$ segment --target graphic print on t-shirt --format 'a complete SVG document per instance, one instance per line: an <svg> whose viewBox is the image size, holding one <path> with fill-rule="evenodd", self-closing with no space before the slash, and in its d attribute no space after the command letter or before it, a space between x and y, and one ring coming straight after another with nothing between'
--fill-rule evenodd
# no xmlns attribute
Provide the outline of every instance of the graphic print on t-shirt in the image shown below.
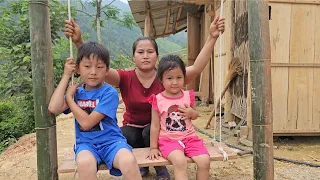
<svg viewBox="0 0 320 180"><path fill-rule="evenodd" d="M166 119L166 130L169 131L180 131L182 132L187 130L185 121L180 119L182 118L182 117L178 109L179 106L177 105L173 105L169 107L167 113L168 111L168 115Z"/></svg>
<svg viewBox="0 0 320 180"><path fill-rule="evenodd" d="M85 110L89 115L92 112L97 105L99 101L99 99L95 99L97 100L78 100L78 105L81 109ZM97 124L89 130L85 131L85 129L84 131L80 124L79 123L80 128L81 133L82 132L99 131L103 130L103 128L101 122L100 122Z"/></svg>

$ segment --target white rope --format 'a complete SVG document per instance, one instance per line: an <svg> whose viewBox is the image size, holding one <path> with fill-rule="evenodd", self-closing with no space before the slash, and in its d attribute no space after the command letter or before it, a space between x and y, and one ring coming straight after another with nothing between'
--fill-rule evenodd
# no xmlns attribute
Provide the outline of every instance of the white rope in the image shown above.
<svg viewBox="0 0 320 180"><path fill-rule="evenodd" d="M69 39L69 43L70 57L73 57L73 53L72 42L72 38L70 35ZM68 18L70 22L71 20L71 13L70 0L68 0ZM74 84L74 74L72 74L72 77L71 82L73 86Z"/></svg>
<svg viewBox="0 0 320 180"><path fill-rule="evenodd" d="M220 108L219 115L219 120L220 124L219 126L220 130L219 139L219 151L223 156L224 157L223 159L224 161L228 160L228 156L226 152L224 150L221 144L222 140L222 114L221 116L222 108L222 101L220 93L221 95L222 93L222 62L221 58L222 52L222 34L223 33L219 32L219 54L218 52L219 58L219 76L220 80L219 96L220 103L219 104L219 110ZM223 14L223 0L220 0L220 17L218 18L221 18Z"/></svg>
<svg viewBox="0 0 320 180"><path fill-rule="evenodd" d="M70 35L69 39L69 43L70 57L73 57L73 51L72 42L72 38ZM70 0L68 0L68 18L71 22L71 13ZM75 137L74 144L74 149L76 149L76 128L75 130L76 126L75 121L74 122L74 139ZM71 85L74 85L74 73L72 73L71 81ZM74 172L74 180L77 172L77 165ZM75 161L75 158L74 159Z"/></svg>

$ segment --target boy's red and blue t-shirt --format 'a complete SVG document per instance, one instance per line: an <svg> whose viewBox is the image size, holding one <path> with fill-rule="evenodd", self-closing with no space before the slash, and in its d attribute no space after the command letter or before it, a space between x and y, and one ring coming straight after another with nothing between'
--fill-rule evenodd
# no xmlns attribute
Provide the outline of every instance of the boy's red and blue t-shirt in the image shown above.
<svg viewBox="0 0 320 180"><path fill-rule="evenodd" d="M96 144L109 142L110 144L116 142L126 142L125 138L122 134L117 122L116 114L119 101L118 93L115 88L114 88L108 84L105 84L99 88L92 90L85 90L84 86L79 87L76 92L74 97L74 101L78 104L78 106L84 110L89 114L94 111L104 114L105 116L101 121L92 128L90 130L84 131L79 123L75 120L76 143L89 143ZM65 113L70 113L70 108L64 112Z"/></svg>

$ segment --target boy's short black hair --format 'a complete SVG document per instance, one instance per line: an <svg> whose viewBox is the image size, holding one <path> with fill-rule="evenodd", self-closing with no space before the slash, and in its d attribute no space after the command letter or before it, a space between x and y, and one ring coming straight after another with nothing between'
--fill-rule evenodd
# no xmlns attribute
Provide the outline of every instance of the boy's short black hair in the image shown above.
<svg viewBox="0 0 320 180"><path fill-rule="evenodd" d="M182 71L185 78L186 74L186 68L184 63L179 56L175 55L165 55L167 56L162 57L159 63L157 73L157 77L162 81L163 76L164 72L177 68L180 68Z"/></svg>
<svg viewBox="0 0 320 180"><path fill-rule="evenodd" d="M106 65L108 69L110 64L110 59L108 50L105 48L100 44L99 43L90 41L85 43L78 49L78 53L76 61L77 64L79 65L83 58L90 58L91 55L95 56L99 59L102 60Z"/></svg>

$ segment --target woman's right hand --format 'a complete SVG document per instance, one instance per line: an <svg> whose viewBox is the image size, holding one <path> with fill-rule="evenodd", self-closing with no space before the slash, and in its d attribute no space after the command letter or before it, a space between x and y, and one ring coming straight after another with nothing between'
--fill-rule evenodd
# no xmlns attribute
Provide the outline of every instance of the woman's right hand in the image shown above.
<svg viewBox="0 0 320 180"><path fill-rule="evenodd" d="M72 40L74 44L78 44L82 42L81 33L79 25L75 24L77 23L72 19L71 21L69 20L65 20L65 31L64 33L67 38L72 37Z"/></svg>
<svg viewBox="0 0 320 180"><path fill-rule="evenodd" d="M150 151L148 156L146 157L150 159L150 160L154 160L157 159L158 161L159 157L162 157L162 155L160 151L159 150L159 149L154 148L150 148Z"/></svg>
<svg viewBox="0 0 320 180"><path fill-rule="evenodd" d="M73 72L75 72L76 68L76 63L75 63L73 58L70 57L66 59L66 62L64 66L64 75L70 77L71 77Z"/></svg>

